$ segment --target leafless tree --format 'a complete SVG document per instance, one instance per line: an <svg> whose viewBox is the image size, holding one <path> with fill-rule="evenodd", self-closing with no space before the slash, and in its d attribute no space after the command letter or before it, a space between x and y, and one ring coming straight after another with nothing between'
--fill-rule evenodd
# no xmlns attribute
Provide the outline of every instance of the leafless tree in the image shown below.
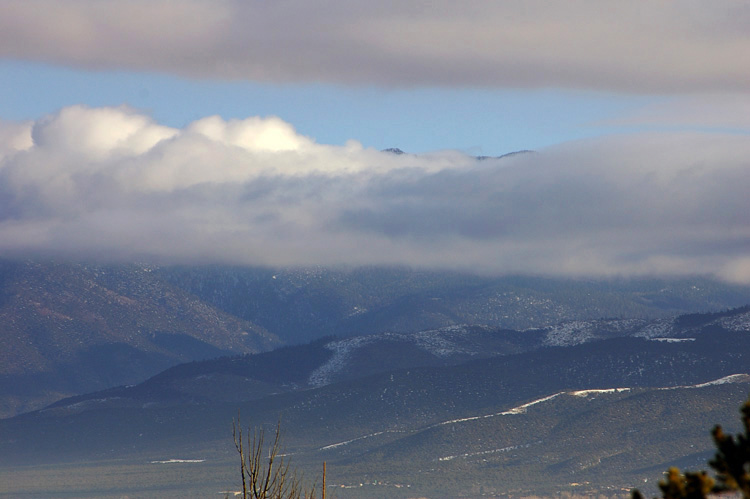
<svg viewBox="0 0 750 499"><path fill-rule="evenodd" d="M240 469L242 480L242 499L312 499L316 496L315 484L308 489L304 487L295 469L290 468L290 462L281 452L281 426L278 422L272 443L266 448L264 440L264 429L248 430L247 440L243 440L243 433L238 413L237 421L233 421L232 429L235 447L240 457ZM320 498L325 499L326 466L324 462L323 475L323 486Z"/></svg>

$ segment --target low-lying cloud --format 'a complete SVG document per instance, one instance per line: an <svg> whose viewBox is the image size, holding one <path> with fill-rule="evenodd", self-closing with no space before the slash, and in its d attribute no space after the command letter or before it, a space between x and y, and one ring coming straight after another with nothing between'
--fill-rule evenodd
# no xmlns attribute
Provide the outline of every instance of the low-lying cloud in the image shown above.
<svg viewBox="0 0 750 499"><path fill-rule="evenodd" d="M633 92L749 91L750 77L746 62L750 47L750 6L744 0L659 2L648 1L606 2L595 0L551 2L544 0L511 0L500 2L481 0L419 2L399 0L261 1L253 0L0 0L0 57L36 61L96 69L119 69L157 71L192 77L280 82L402 86L453 86L581 88Z"/></svg>
<svg viewBox="0 0 750 499"><path fill-rule="evenodd" d="M74 106L31 123L0 123L0 252L5 257L40 255L117 260L153 260L157 262L224 262L267 265L338 265L395 264L492 272L580 276L704 274L750 284L750 142L744 134L650 133L590 139L505 158L481 160L452 151L424 155L396 154L368 149L353 141L343 146L322 145L297 133L291 125L275 117L228 121L210 116L180 129L168 128L131 109Z"/></svg>

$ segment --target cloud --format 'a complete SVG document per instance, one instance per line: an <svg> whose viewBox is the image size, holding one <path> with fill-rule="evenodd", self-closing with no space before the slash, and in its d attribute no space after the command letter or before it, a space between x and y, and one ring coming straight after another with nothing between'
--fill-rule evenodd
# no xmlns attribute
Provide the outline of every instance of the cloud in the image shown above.
<svg viewBox="0 0 750 499"><path fill-rule="evenodd" d="M652 104L621 117L597 123L598 125L613 126L648 126L711 129L750 131L750 94L705 94L675 97L660 103Z"/></svg>
<svg viewBox="0 0 750 499"><path fill-rule="evenodd" d="M743 63L750 52L750 6L742 0L629 2L518 0L500 2L469 0L459 3L442 0L436 2L337 0L322 2L287 0L264 2L256 0L109 0L0 0L0 57L31 60L96 69L123 69L167 72L191 77L303 83L316 82L359 85L416 86L555 87L634 92L750 91L750 74Z"/></svg>
<svg viewBox="0 0 750 499"><path fill-rule="evenodd" d="M421 155L400 155L368 149L353 141L343 146L327 146L297 133L291 125L273 117L226 121L217 117L204 118L179 129L165 127L131 109L74 106L27 124L3 123L0 130L0 254L6 257L38 255L116 260L153 260L157 262L225 262L268 265L333 265L398 264L489 272L579 276L704 274L750 284L750 196L750 143L744 135L694 132L638 134L583 140L506 158L481 160L453 151Z"/></svg>
<svg viewBox="0 0 750 499"><path fill-rule="evenodd" d="M174 135L177 131L153 124L150 119L124 107L120 108L104 108L92 109L82 106L72 106L62 110L54 116L47 116L34 125L31 132L33 143L41 148L50 150L57 154L62 153L75 156L81 155L100 160L117 154L132 155L140 154L150 149L157 143Z"/></svg>
<svg viewBox="0 0 750 499"><path fill-rule="evenodd" d="M30 148L33 143L31 136L31 123L23 123L5 122L0 119L0 144L4 145L0 151L0 155L10 154L22 150ZM0 160L3 159L1 155Z"/></svg>

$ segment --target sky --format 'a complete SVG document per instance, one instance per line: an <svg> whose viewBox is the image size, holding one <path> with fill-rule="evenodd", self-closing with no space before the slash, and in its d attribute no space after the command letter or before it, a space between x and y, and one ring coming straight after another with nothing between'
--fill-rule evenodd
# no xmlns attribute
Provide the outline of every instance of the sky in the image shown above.
<svg viewBox="0 0 750 499"><path fill-rule="evenodd" d="M257 265L404 265L483 272L583 277L704 275L750 285L750 70L750 4L744 1L487 1L195 0L0 0L0 257L38 256L166 263L227 263ZM381 151L392 146L407 152L401 155ZM520 149L534 152L495 158Z"/></svg>

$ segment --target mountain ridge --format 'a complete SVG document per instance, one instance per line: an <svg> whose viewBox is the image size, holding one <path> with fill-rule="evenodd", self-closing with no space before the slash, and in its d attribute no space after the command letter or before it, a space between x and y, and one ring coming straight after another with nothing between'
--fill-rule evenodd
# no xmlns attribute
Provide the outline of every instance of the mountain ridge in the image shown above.
<svg viewBox="0 0 750 499"><path fill-rule="evenodd" d="M0 418L42 407L64 397L125 384L135 384L179 362L236 353L265 351L284 344L305 344L315 339L335 335L340 338L377 333L407 334L465 324L482 327L524 330L577 321L615 315L637 321L672 317L678 312L714 311L750 302L750 288L724 285L704 280L587 282L515 277L488 277L452 272L436 272L399 268L328 269L319 267L284 269L217 266L172 266L0 260ZM413 353L432 363L434 356L412 348Z"/></svg>
<svg viewBox="0 0 750 499"><path fill-rule="evenodd" d="M0 332L3 347L0 351L0 417L47 404L60 397L120 384L137 382L172 365L189 360L237 352L262 351L280 343L277 337L261 327L211 307L190 294L162 282L150 267L133 265L116 267L65 263L16 262L0 261Z"/></svg>
<svg viewBox="0 0 750 499"><path fill-rule="evenodd" d="M551 327L517 331L481 326L455 326L409 334L387 332L357 337L320 339L306 345L288 346L274 351L239 357L225 357L176 366L160 373L140 385L140 390L161 390L155 387L170 385L174 389L178 384L190 394L190 387L209 376L218 375L244 377L256 384L257 398L273 393L319 387L339 381L345 381L393 370L435 367L459 366L468 362L496 362L502 357L508 360L519 354L546 358L546 362L555 362L556 348L579 346L583 349L597 350L596 343L606 340L619 344L622 352L641 349L652 352L679 350L692 355L714 353L722 341L735 343L741 353L750 332L750 307L742 307L720 313L706 314L707 319L697 324L678 317L670 321L629 321L613 320L579 321ZM728 360L716 356L717 365ZM116 388L106 393L120 392L123 388ZM252 388L248 387L245 396L251 396ZM644 341L654 344L646 349ZM729 357L741 354L729 351ZM87 394L73 398L78 401Z"/></svg>
<svg viewBox="0 0 750 499"><path fill-rule="evenodd" d="M560 340L560 332L548 327L521 332L481 327L452 327L420 334L386 333L359 338L329 338L263 353L192 362L170 368L145 382L63 400L44 409L0 421L0 476L9 465L54 466L82 459L95 463L115 458L129 462L188 462L233 463L229 423L235 417L272 429L281 417L288 453L307 471L327 461L331 483L346 487L347 497L393 497L481 497L491 491L495 495L552 493L561 490L615 493L637 486L646 491L668 465L702 462L712 447L707 429L717 422L736 427L736 410L750 388L750 309L744 308L671 321L667 326L631 328L609 327L600 321L562 328L571 338L556 345L544 345L549 334ZM337 355L331 344L347 347L349 357L336 363L326 383L310 383L310 375ZM411 363L395 363L381 370L357 369L360 360L387 357L399 349ZM405 338L434 356L436 364L424 365L405 346ZM198 474L196 480L181 485L198 491L208 477ZM488 345L495 345L494 355L480 357L472 352L491 353ZM498 340L512 334L519 343ZM589 334L598 323L598 337Z"/></svg>

